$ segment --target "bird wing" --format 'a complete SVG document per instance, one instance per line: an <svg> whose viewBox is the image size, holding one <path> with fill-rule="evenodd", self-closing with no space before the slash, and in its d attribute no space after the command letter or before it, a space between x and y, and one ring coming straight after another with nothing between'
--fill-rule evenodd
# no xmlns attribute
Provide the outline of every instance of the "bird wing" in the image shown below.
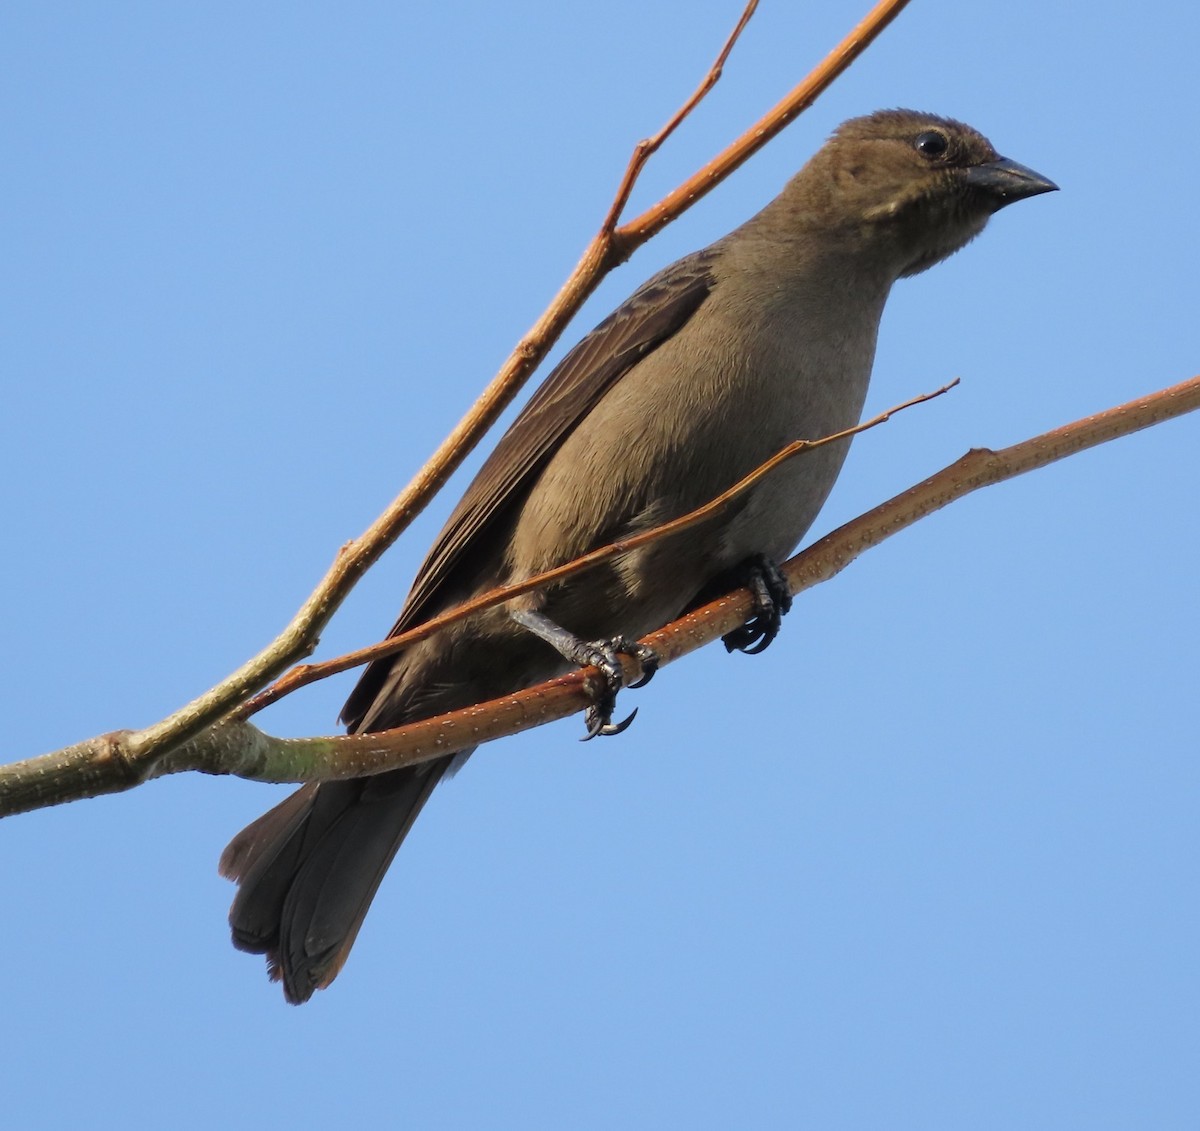
<svg viewBox="0 0 1200 1131"><path fill-rule="evenodd" d="M582 340L565 357L541 385L493 450L451 515L420 568L406 602L389 635L395 635L436 613L439 596L469 587L469 571L497 550L497 540L509 536L505 520L525 499L543 468L576 426L631 367L682 328L706 299L714 283L712 268L718 252L708 248L680 260L651 278ZM361 720L383 686L391 666L391 658L369 664L345 705L340 718L352 728Z"/></svg>

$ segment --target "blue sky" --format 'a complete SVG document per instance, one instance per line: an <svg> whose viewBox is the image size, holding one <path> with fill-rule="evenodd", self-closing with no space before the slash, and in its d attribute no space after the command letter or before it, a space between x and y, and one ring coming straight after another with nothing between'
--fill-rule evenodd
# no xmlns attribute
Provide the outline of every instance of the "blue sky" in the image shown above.
<svg viewBox="0 0 1200 1131"><path fill-rule="evenodd" d="M757 659L709 649L661 673L625 737L579 746L579 719L495 744L435 796L389 875L343 976L303 1010L286 1007L257 960L231 950L216 860L228 837L285 790L189 775L0 824L6 1120L20 1128L391 1125L421 1127L1194 1128L1199 1122L1200 798L1194 717L1200 547L1194 515L1200 418L1182 419L973 496L906 531L799 601L779 642ZM4 701L11 759L161 717L235 667L283 625L331 559L408 480L552 295L601 219L634 141L657 128L696 83L738 13L734 4L614 1L604 5L8 4L0 20L4 118L0 492L6 538ZM609 279L565 337L573 341L654 269L726 232L766 202L840 120L882 106L909 105L966 119L1064 190L1003 212L978 242L935 271L897 286L884 320L869 411L962 376L962 387L858 440L816 536L978 446L1001 446L1195 374L1197 362L1195 7L964 6L918 0L810 113ZM648 170L634 204L652 202L759 116L860 17L859 5L764 3L718 89ZM321 644L326 657L379 637L457 492L454 485L349 600ZM259 719L278 734L329 733L351 676L297 695Z"/></svg>

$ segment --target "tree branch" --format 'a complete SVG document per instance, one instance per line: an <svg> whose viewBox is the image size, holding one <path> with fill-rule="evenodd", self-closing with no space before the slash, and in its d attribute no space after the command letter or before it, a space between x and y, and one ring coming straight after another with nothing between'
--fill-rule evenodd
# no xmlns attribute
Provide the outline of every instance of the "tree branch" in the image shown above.
<svg viewBox="0 0 1200 1131"><path fill-rule="evenodd" d="M407 527L450 476L523 385L604 275L724 178L806 107L857 57L906 4L908 0L886 0L876 6L820 66L769 114L690 180L641 217L616 230L609 225L617 219L613 208L562 288L469 411L404 490L360 537L344 545L327 573L285 629L274 641L218 684L157 724L126 734L121 747L138 762L161 755L223 717L291 665L314 651L321 631L358 580ZM688 114L717 80L727 53L754 7L751 2L701 87L660 133L664 137ZM636 153L617 193L626 195L644 162Z"/></svg>
<svg viewBox="0 0 1200 1131"><path fill-rule="evenodd" d="M158 761L143 759L127 745L130 732L117 732L0 769L0 817L103 793L119 792L155 776L187 770L236 775L263 781L297 781L359 776L431 760L462 748L563 718L587 706L596 670L589 667L511 696L377 734L297 739L272 738L247 723L229 722L214 726ZM1087 449L1200 408L1199 376L1001 450L973 449L950 466L822 538L783 566L790 585L798 593L836 575L865 551L966 494L1057 461ZM742 625L752 609L752 594L742 588L709 604L644 638L666 664ZM632 660L626 674L634 676Z"/></svg>
<svg viewBox="0 0 1200 1131"><path fill-rule="evenodd" d="M629 244L629 254L710 191L763 147L805 110L841 75L902 11L909 0L880 0L815 69L757 122L695 174L652 207L617 230L613 236L623 246Z"/></svg>
<svg viewBox="0 0 1200 1131"><path fill-rule="evenodd" d="M722 75L724 65L738 39L757 9L758 0L749 0L740 18L707 74L690 97L654 136L638 141L608 213L601 226L601 233L612 233L623 212L642 169L648 160L675 131L715 85Z"/></svg>
<svg viewBox="0 0 1200 1131"><path fill-rule="evenodd" d="M534 575L518 583L498 587L412 628L366 647L319 664L299 665L240 707L229 717L240 722L303 686L399 652L455 622L523 594L580 575L613 558L700 524L720 513L781 464L805 452L852 437L887 422L895 414L943 395L959 383L957 379L933 392L915 396L851 428L820 439L793 441L719 496L692 511L642 533L599 548L575 560Z"/></svg>

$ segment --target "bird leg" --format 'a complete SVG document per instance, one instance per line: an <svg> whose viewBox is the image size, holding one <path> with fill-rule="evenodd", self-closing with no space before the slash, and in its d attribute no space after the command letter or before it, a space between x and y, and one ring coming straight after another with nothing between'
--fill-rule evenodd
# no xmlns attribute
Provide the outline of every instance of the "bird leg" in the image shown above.
<svg viewBox="0 0 1200 1131"><path fill-rule="evenodd" d="M754 616L746 623L722 637L727 651L737 650L750 655L762 653L780 631L782 617L791 610L792 598L787 580L776 563L763 555L755 555L740 567L744 585L752 590L755 600Z"/></svg>
<svg viewBox="0 0 1200 1131"><path fill-rule="evenodd" d="M603 685L586 711L587 740L600 735L608 736L621 733L631 724L637 713L636 709L622 722L615 724L611 721L618 691L624 686L624 673L620 655L627 655L638 661L642 675L628 687L635 688L646 686L657 669L659 661L657 654L647 646L623 636L593 641L584 641L539 612L524 610L509 610L513 620L550 645L566 659L582 667L593 666L600 672Z"/></svg>

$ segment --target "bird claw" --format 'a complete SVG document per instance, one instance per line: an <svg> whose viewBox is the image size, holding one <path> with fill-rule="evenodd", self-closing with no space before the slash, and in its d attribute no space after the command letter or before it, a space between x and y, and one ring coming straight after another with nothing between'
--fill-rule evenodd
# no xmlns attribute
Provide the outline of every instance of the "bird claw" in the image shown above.
<svg viewBox="0 0 1200 1131"><path fill-rule="evenodd" d="M731 652L736 650L748 655L756 655L765 650L779 633L783 616L792 608L792 596L787 581L777 564L764 556L758 556L747 564L748 577L745 585L752 590L755 600L755 613L747 623L725 635L722 639L727 651Z"/></svg>
<svg viewBox="0 0 1200 1131"><path fill-rule="evenodd" d="M627 685L631 689L638 689L646 686L657 672L660 662L658 654L649 646L633 641L628 648L622 650L637 661L641 669L640 677Z"/></svg>
<svg viewBox="0 0 1200 1131"><path fill-rule="evenodd" d="M588 733L579 741L586 742L598 736L611 736L619 734L626 730L633 721L637 714L637 707L632 711L629 716L619 723L604 722L600 709L595 704L586 711L585 720Z"/></svg>
<svg viewBox="0 0 1200 1131"><path fill-rule="evenodd" d="M581 741L588 741L598 736L610 736L622 733L633 721L637 713L636 709L623 721L614 724L611 720L618 693L624 685L624 671L619 657L623 654L634 658L641 668L641 674L637 680L629 684L630 688L644 687L651 679L659 666L658 655L648 646L624 637L616 637L589 643L582 662L597 668L601 675L602 686L594 695L592 704L586 709L585 720L587 733Z"/></svg>

